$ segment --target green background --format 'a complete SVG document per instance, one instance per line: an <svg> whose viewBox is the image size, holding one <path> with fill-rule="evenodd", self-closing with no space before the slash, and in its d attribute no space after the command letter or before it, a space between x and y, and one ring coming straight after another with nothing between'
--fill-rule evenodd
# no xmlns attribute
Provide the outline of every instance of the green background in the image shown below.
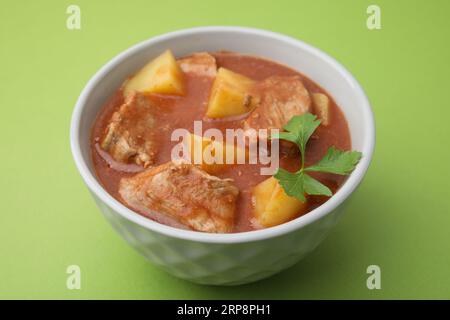
<svg viewBox="0 0 450 320"><path fill-rule="evenodd" d="M298 1L227 0L223 1L2 1L0 13L0 197L0 298L144 298L148 299L227 298L450 298L450 150L449 61L450 1ZM361 83L370 98L376 118L377 143L373 161L365 180L357 191L342 220L318 249L297 265L269 279L240 287L212 287L195 285L173 277L148 263L118 236L100 214L75 168L69 146L69 123L75 101L87 81L103 64L128 47L153 36L178 29L205 25L239 25L268 29L296 37L322 49L343 63ZM372 3L380 5L382 12L382 30L369 31L366 26L366 7ZM66 28L66 7L72 3L81 6L82 30L71 31ZM80 265L82 273L82 290L66 290L66 267L72 264ZM366 268L372 264L380 265L382 274L381 290L368 290Z"/></svg>

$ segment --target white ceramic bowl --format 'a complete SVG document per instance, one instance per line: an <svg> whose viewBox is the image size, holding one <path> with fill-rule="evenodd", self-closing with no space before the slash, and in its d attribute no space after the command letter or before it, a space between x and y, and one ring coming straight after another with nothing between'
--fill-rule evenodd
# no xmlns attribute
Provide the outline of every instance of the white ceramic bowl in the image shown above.
<svg viewBox="0 0 450 320"><path fill-rule="evenodd" d="M368 100L359 84L347 70L331 57L314 47L295 39L268 31L237 27L202 27L169 33L142 42L120 54L105 65L94 75L81 93L74 109L71 126L71 147L77 168L105 217L130 245L155 264L162 267L175 276L202 284L233 285L252 282L272 275L294 264L315 248L325 237L342 211L342 206L361 181L371 161L375 140L374 119ZM233 234L212 234L182 230L160 224L144 217L127 208L105 191L97 180L91 160L89 142L92 126L97 114L106 101L128 76L136 71L152 58L169 48L178 56L184 56L196 51L207 51L228 50L265 57L285 64L303 73L326 89L334 98L346 116L351 133L353 149L362 151L363 158L345 183L325 204L303 216L282 225L262 230Z"/></svg>

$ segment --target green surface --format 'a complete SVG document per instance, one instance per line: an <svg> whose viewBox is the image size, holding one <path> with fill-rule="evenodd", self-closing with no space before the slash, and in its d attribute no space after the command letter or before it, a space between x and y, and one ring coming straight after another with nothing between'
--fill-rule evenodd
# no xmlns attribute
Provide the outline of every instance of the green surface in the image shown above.
<svg viewBox="0 0 450 320"><path fill-rule="evenodd" d="M0 13L0 135L1 155L0 196L0 298L317 298L450 298L450 188L449 165L450 112L448 94L450 67L449 59L450 1L241 1L142 1L2 1ZM376 118L377 142L374 158L367 176L339 224L317 250L296 266L267 280L236 288L198 286L175 278L148 263L118 236L100 214L76 170L69 148L69 123L74 104L85 83L104 63L129 46L155 35L183 28L203 25L239 25L263 28L294 36L322 49L341 61L359 80L370 98ZM369 31L366 27L366 7L374 2L382 9L382 30ZM66 8L71 3L79 4L82 14L82 30L71 31L66 28ZM380 265L382 274L382 290L368 290L366 286L366 267L372 264ZM82 290L66 289L66 267L72 264L80 265L82 272Z"/></svg>

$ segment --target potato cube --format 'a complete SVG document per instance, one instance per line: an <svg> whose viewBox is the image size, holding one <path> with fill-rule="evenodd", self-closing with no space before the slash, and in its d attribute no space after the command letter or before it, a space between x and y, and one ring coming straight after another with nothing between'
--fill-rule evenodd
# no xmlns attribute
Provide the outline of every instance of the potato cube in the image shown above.
<svg viewBox="0 0 450 320"><path fill-rule="evenodd" d="M223 142L214 141L210 139L196 135L191 133L187 139L188 144L187 147L190 153L190 159L192 164L197 164L205 171L211 174L216 173L223 169L227 164L227 159L234 159L232 164L236 164L238 159L238 155L242 153L246 160L248 156L246 149L243 149L236 145L227 144ZM212 157L217 157L218 163L210 163L211 161L206 161L205 155L210 153ZM222 155L218 154L219 151ZM196 159L198 159L197 163L196 163Z"/></svg>
<svg viewBox="0 0 450 320"><path fill-rule="evenodd" d="M224 68L219 68L218 72L213 84L206 114L209 118L221 118L245 114L253 110L256 105L256 97L250 93L255 82L253 80Z"/></svg>
<svg viewBox="0 0 450 320"><path fill-rule="evenodd" d="M126 82L123 91L125 97L129 97L133 91L145 93L155 93L173 95L184 95L185 91L184 76L171 51L167 50L144 66L135 76Z"/></svg>
<svg viewBox="0 0 450 320"><path fill-rule="evenodd" d="M278 225L289 221L305 213L307 206L307 202L302 202L295 198L287 195L274 177L271 177L258 184L254 189L253 192L254 214L259 224L264 227L269 227Z"/></svg>
<svg viewBox="0 0 450 320"><path fill-rule="evenodd" d="M325 126L328 126L330 122L330 108L329 103L330 103L329 99L325 94L319 93L313 93L312 96L315 111L318 117L322 121L321 124Z"/></svg>

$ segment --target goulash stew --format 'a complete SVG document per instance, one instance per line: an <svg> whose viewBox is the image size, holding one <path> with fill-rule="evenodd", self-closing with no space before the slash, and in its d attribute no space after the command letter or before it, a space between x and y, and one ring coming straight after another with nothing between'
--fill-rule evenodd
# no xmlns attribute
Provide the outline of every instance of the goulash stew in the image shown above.
<svg viewBox="0 0 450 320"><path fill-rule="evenodd" d="M129 208L147 218L173 227L204 232L219 233L245 232L278 225L306 214L326 201L343 183L361 156L350 153L351 139L345 117L331 96L317 84L299 72L276 62L259 57L230 52L200 52L176 59L169 50L152 60L135 74L130 76L103 107L93 127L91 143L93 161L99 181L112 196ZM270 174L261 174L261 168L270 166L266 163L249 161L250 143L248 138L244 144L232 144L224 140L228 131L253 132L257 147L265 143L270 156L271 146L277 140L279 147L277 154L280 169ZM189 152L188 157L174 159L173 154L182 139ZM233 160L242 151L244 163L228 162L224 159L233 150ZM223 141L202 135L210 128L224 136ZM212 156L220 154L218 162L204 161L204 151L209 148ZM173 133L181 129L188 134L181 139L173 139ZM191 162L194 147L200 147L199 158ZM279 134L266 132L277 128ZM343 160L353 162L345 167Z"/></svg>

